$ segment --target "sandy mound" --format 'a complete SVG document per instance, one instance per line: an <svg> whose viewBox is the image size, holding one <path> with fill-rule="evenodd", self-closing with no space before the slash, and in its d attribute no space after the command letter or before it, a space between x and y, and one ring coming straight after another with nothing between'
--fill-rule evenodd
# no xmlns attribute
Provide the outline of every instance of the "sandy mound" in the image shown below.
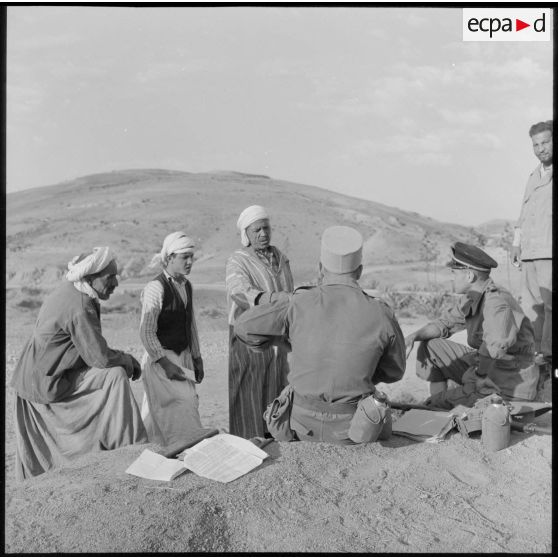
<svg viewBox="0 0 558 558"><path fill-rule="evenodd" d="M189 472L169 483L150 481L127 475L123 472L147 445L84 456L67 468L32 479L7 491L6 551L10 553L145 552L252 552L495 553L550 553L551 453L548 437L513 434L513 446L494 455L483 452L479 441L455 435L443 444L419 444L397 436L384 443L352 447L305 443L274 443L266 447L271 457L258 469L230 484L221 484L201 478Z"/></svg>
<svg viewBox="0 0 558 558"><path fill-rule="evenodd" d="M148 444L84 456L67 466L16 485L13 478L14 435L12 413L13 391L7 387L6 440L5 553L75 553L210 552L250 552L439 553L551 553L551 436L512 432L512 446L495 454L485 452L478 438L465 439L456 433L440 444L417 443L399 436L378 444L350 447L305 443L273 443L265 448L270 456L259 468L230 484L219 484L188 472L168 484L133 477L124 472L146 447L157 448ZM224 317L204 317L200 319L200 335L207 376L199 387L201 417L204 424L224 429L228 426L227 395L227 333ZM103 314L103 329L110 345L141 355L137 331L139 317L132 312ZM7 384L25 340L33 326L36 309L11 309L6 341ZM426 396L426 383L416 378L412 356L404 380L388 386L380 384L395 401L418 401ZM200 296L198 311L219 308L209 296L206 305ZM131 385L139 402L143 393L141 381ZM416 329L418 322L402 321L404 333ZM550 412L535 420L541 424L551 424Z"/></svg>

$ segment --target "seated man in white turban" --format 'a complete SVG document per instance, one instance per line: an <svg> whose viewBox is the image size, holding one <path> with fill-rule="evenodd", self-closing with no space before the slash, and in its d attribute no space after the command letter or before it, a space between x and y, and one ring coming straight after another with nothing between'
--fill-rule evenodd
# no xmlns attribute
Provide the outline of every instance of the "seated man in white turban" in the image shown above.
<svg viewBox="0 0 558 558"><path fill-rule="evenodd" d="M15 415L16 447L16 477L20 480L41 474L52 468L64 465L73 457L97 450L108 450L131 444L147 442L147 437L137 404L134 399L128 379L137 380L141 373L140 365L132 355L109 348L101 330L99 300L108 300L117 285L117 263L109 247L97 247L91 255L75 257L68 265L67 280L46 298L40 310L33 334L25 347L13 374L12 385L17 392Z"/></svg>
<svg viewBox="0 0 558 558"><path fill-rule="evenodd" d="M293 279L287 257L271 244L271 230L268 213L263 207L255 205L247 208L240 214L237 224L243 248L236 250L228 260L226 268L226 284L229 313L229 433L248 438L267 434L263 414L267 406L286 387L288 370L287 352L285 347L270 347L258 352L252 351L234 336L233 326L238 317L249 308L278 300L287 300L293 289Z"/></svg>
<svg viewBox="0 0 558 558"><path fill-rule="evenodd" d="M145 351L142 361L143 381L145 392L142 408L142 416L150 441L163 446L173 446L189 438L202 428L198 408L198 397L194 383L200 383L204 376L203 361L201 356L195 317L193 309L193 287L186 277L190 273L193 263L195 245L191 238L181 231L169 234L165 239L159 256L164 270L147 284L142 293L142 310L140 328L140 335Z"/></svg>

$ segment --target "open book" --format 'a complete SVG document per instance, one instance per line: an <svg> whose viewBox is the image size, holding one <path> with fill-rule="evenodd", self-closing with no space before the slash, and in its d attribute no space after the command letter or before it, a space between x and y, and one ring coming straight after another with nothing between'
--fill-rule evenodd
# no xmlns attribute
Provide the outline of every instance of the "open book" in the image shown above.
<svg viewBox="0 0 558 558"><path fill-rule="evenodd" d="M435 411L412 409L403 414L398 420L393 423L392 430L393 434L410 438L414 440L435 443L442 441L445 437L455 426L454 415L452 412Z"/></svg>
<svg viewBox="0 0 558 558"><path fill-rule="evenodd" d="M223 433L205 439L181 453L178 459L171 459L147 449L127 468L126 473L153 480L168 481L172 480L187 470L190 470L200 476L221 482L229 482L236 479L257 467L261 464L268 454L250 441L236 436Z"/></svg>
<svg viewBox="0 0 558 558"><path fill-rule="evenodd" d="M214 480L225 483L236 479L259 466L268 455L267 453L248 440L234 435L223 433L204 440L184 452L183 462L184 466L198 475Z"/></svg>
<svg viewBox="0 0 558 558"><path fill-rule="evenodd" d="M150 450L146 449L140 455L128 468L125 472L133 475L152 480L167 481L172 480L187 470L183 462L177 459L170 459L163 456Z"/></svg>

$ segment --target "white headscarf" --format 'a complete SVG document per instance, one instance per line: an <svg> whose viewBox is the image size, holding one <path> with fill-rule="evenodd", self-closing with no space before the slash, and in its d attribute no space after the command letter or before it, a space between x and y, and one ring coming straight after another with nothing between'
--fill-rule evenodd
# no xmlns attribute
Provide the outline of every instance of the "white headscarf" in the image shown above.
<svg viewBox="0 0 558 558"><path fill-rule="evenodd" d="M181 231L177 231L168 235L164 240L162 249L160 253L161 261L164 263L167 257L172 254L183 253L194 250L195 246L194 240Z"/></svg>
<svg viewBox="0 0 558 558"><path fill-rule="evenodd" d="M92 298L98 298L97 294L87 282L83 281L83 277L103 271L112 261L116 262L116 258L110 247L104 247L94 247L92 253L86 256L82 254L73 258L68 264L68 271L65 276L67 280L73 282L76 289L86 294Z"/></svg>
<svg viewBox="0 0 558 558"><path fill-rule="evenodd" d="M241 234L241 243L245 246L249 246L250 242L246 234L246 228L255 222L261 219L269 219L269 216L266 210L262 206L254 205L243 210L238 219L237 226Z"/></svg>

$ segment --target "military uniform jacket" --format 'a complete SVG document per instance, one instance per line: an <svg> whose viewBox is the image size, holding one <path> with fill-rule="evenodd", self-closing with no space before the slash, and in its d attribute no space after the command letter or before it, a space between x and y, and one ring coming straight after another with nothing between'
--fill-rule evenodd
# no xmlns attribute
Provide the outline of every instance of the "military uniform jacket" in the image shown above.
<svg viewBox="0 0 558 558"><path fill-rule="evenodd" d="M446 338L463 329L467 329L467 341L470 346L479 351L479 355L493 359L500 359L509 360L513 357L532 358L534 351L534 341L532 324L524 314L514 297L506 290L496 285L490 278L481 292L471 291L461 296L455 305L439 319L433 322L441 329L441 337Z"/></svg>
<svg viewBox="0 0 558 558"><path fill-rule="evenodd" d="M521 260L546 259L552 258L552 194L553 174L552 169L543 175L541 171L541 164L530 174L522 203L520 217L517 225L521 230Z"/></svg>
<svg viewBox="0 0 558 558"><path fill-rule="evenodd" d="M401 330L390 308L384 303L364 293L355 280L343 277L313 287L298 288L289 301L279 302L258 306L247 311L238 318L235 327L235 333L243 342L253 347L264 346L274 339L285 339L291 344L292 358L288 381L299 395L318 399L331 403L340 403L352 401L374 390L374 385L380 382L391 383L401 379L405 369L405 344Z"/></svg>

